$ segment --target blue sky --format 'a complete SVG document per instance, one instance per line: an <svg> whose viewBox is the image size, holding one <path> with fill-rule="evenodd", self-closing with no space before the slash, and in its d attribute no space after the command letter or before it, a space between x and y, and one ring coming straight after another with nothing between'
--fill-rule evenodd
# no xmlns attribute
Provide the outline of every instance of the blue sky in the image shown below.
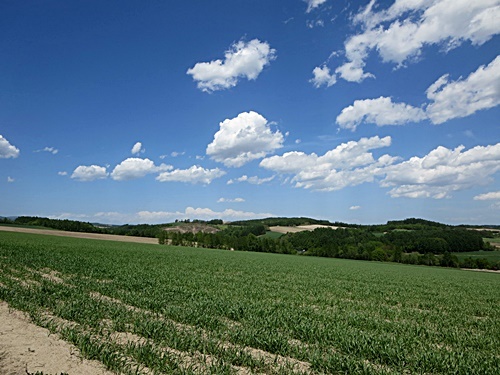
<svg viewBox="0 0 500 375"><path fill-rule="evenodd" d="M500 200L500 23L500 0L419 0L373 1L313 0L179 1L2 1L0 9L0 216L33 215L111 223L157 223L189 218L234 220L273 216L306 216L334 221L369 224L414 216L447 223L499 224Z"/></svg>

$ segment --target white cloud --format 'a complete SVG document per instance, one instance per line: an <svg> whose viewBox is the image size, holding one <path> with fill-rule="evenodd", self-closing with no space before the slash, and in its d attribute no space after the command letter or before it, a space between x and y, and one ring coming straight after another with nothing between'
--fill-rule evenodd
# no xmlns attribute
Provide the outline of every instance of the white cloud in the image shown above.
<svg viewBox="0 0 500 375"><path fill-rule="evenodd" d="M321 87L322 85L326 85L328 88L336 83L336 76L335 74L331 74L330 70L327 66L323 65L322 67L318 67L314 68L313 73L314 77L309 81L317 88Z"/></svg>
<svg viewBox="0 0 500 375"><path fill-rule="evenodd" d="M156 166L153 161L148 159L134 158L128 158L117 165L111 173L111 177L115 180L119 181L135 179L143 177L148 174L165 171L171 170L173 167L169 165L161 164L160 166Z"/></svg>
<svg viewBox="0 0 500 375"><path fill-rule="evenodd" d="M346 81L359 83L363 81L364 79L369 78L375 78L374 74L364 72L363 69L365 65L363 61L355 61L346 63L341 66L336 68L335 73L337 74Z"/></svg>
<svg viewBox="0 0 500 375"><path fill-rule="evenodd" d="M220 129L214 136L214 140L207 146L206 153L214 160L220 162L229 167L239 167L253 160L265 157L268 154L283 146L284 137L280 131L273 132L267 120L261 115L253 111L240 113L236 118L227 119L220 123Z"/></svg>
<svg viewBox="0 0 500 375"><path fill-rule="evenodd" d="M236 179L232 179L227 181L227 185L233 184L237 182L246 182L255 185L259 185L272 181L275 177L276 176L272 176L267 178L260 178L256 176L249 177L246 175L244 175Z"/></svg>
<svg viewBox="0 0 500 375"><path fill-rule="evenodd" d="M245 202L245 199L241 198L233 198L235 199L227 198L219 198L217 201L217 203L240 203Z"/></svg>
<svg viewBox="0 0 500 375"><path fill-rule="evenodd" d="M44 148L39 150L33 151L36 152L46 152L50 153L54 155L58 153L58 150L56 148L52 147L46 147Z"/></svg>
<svg viewBox="0 0 500 375"><path fill-rule="evenodd" d="M401 163L387 167L384 172L386 176L381 182L381 186L393 188L389 193L392 197L425 198L432 198L439 199L449 197L452 192L466 189L476 186L491 183L493 175L500 170L500 143L495 145L477 146L466 151L464 146L460 146L452 150L439 146L423 157L413 157Z"/></svg>
<svg viewBox="0 0 500 375"><path fill-rule="evenodd" d="M500 191L495 191L497 192L491 192L478 195L473 198L475 200L500 200Z"/></svg>
<svg viewBox="0 0 500 375"><path fill-rule="evenodd" d="M59 170L58 175L62 176L66 176L67 174L67 172L65 171L60 171Z"/></svg>
<svg viewBox="0 0 500 375"><path fill-rule="evenodd" d="M256 38L248 42L240 41L233 44L227 52L226 50L224 60L219 59L209 62L202 62L198 63L192 68L188 69L187 74L192 75L193 79L197 82L197 87L204 92L211 92L230 88L236 86L240 78L246 78L249 80L255 80L263 70L266 65L276 58L276 51L266 42L262 42Z"/></svg>
<svg viewBox="0 0 500 375"><path fill-rule="evenodd" d="M398 159L387 155L382 155L379 159L375 159L369 150L391 146L391 137L380 138L376 136L371 138L362 138L358 141L351 141L340 145L321 156L294 151L285 153L281 156L272 156L261 161L260 166L281 174L290 174L294 175L291 182L295 183L295 187L324 191L340 190L348 186L354 186L366 182L372 182L376 176L383 175L383 169Z"/></svg>
<svg viewBox="0 0 500 375"><path fill-rule="evenodd" d="M348 81L359 82L372 75L363 71L368 57L371 51L376 50L383 62L390 62L402 66L409 60L418 58L425 46L437 45L449 50L457 47L467 40L474 45L482 45L500 32L500 5L498 0L476 0L472 2L467 0L397 0L386 10L374 11L375 0L371 0L370 4L353 18L354 23L363 25L364 31L349 38L345 43L345 55L348 61L343 65L336 69L336 73Z"/></svg>
<svg viewBox="0 0 500 375"><path fill-rule="evenodd" d="M171 151L171 156L174 157L176 157L181 156L185 154L185 152L181 152L173 151L172 153Z"/></svg>
<svg viewBox="0 0 500 375"><path fill-rule="evenodd" d="M7 181L8 183L12 183L16 180L15 179L9 176L7 177Z"/></svg>
<svg viewBox="0 0 500 375"><path fill-rule="evenodd" d="M391 98L385 97L380 97L376 99L355 100L353 105L348 106L342 110L341 114L337 117L336 121L340 128L355 130L362 122L373 123L378 126L391 125L402 125L411 122L418 122L427 118L424 110L412 106L404 103L393 103Z"/></svg>
<svg viewBox="0 0 500 375"><path fill-rule="evenodd" d="M19 149L9 143L10 142L1 135L0 136L0 158L16 158L18 157L20 152Z"/></svg>
<svg viewBox="0 0 500 375"><path fill-rule="evenodd" d="M134 155L145 152L145 149L142 148L142 143L140 142L136 142L131 150L131 153Z"/></svg>
<svg viewBox="0 0 500 375"><path fill-rule="evenodd" d="M324 27L324 21L320 19L318 20L314 20L316 21L311 20L307 20L306 22L306 26L311 29L315 27Z"/></svg>
<svg viewBox="0 0 500 375"><path fill-rule="evenodd" d="M343 109L340 115L338 115L336 121L340 128L355 130L362 123L373 123L379 126L390 125L401 125L411 122L417 122L428 119L434 124L439 124L454 118L466 117L478 111L488 109L500 105L500 56L497 56L488 66L481 66L466 78L450 82L447 75L442 76L426 89L427 98L431 101L424 109L415 107L404 103L393 103L391 98L383 97L376 99L357 100L351 105Z"/></svg>
<svg viewBox="0 0 500 375"><path fill-rule="evenodd" d="M321 191L333 191L367 182L372 182L377 178L380 182L380 186L392 188L388 193L393 197L422 198L432 198L439 199L449 197L452 192L492 183L494 174L500 171L500 144L484 146L477 146L466 151L463 145L453 150L440 146L423 157L413 157L408 160L399 162L400 158L384 155L375 160L370 150L390 146L391 137L372 137L344 143L321 156L296 151L288 152L280 156L273 156L262 160L260 166L277 173L293 175L291 181L296 187Z"/></svg>
<svg viewBox="0 0 500 375"><path fill-rule="evenodd" d="M161 182L183 182L195 184L199 183L204 184L210 184L214 179L219 178L227 173L217 168L213 169L205 169L200 166L195 165L187 169L180 169L174 170L170 172L164 172L159 174L156 179Z"/></svg>
<svg viewBox="0 0 500 375"><path fill-rule="evenodd" d="M358 205L354 205L356 206L352 206L348 209L351 210L358 210L362 207Z"/></svg>
<svg viewBox="0 0 500 375"><path fill-rule="evenodd" d="M107 178L108 174L105 167L95 165L87 166L81 166L77 167L72 173L71 178L81 181L93 181L99 179L103 179Z"/></svg>
<svg viewBox="0 0 500 375"><path fill-rule="evenodd" d="M307 13L311 12L314 9L318 7L327 1L328 0L304 0L307 4L308 6L306 12Z"/></svg>
<svg viewBox="0 0 500 375"><path fill-rule="evenodd" d="M426 110L429 117L434 124L439 124L451 119L465 117L470 115L478 111L494 107L500 105L500 56L497 56L489 65L480 67L465 79L460 79L453 82L448 82L448 75L444 75L428 88L426 92L428 98L432 101L428 106Z"/></svg>

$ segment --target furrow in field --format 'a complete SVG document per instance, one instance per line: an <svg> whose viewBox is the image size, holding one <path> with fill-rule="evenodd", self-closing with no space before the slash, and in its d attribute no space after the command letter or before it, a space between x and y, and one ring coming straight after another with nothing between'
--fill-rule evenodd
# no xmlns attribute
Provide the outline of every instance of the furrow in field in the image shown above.
<svg viewBox="0 0 500 375"><path fill-rule="evenodd" d="M235 344L228 342L220 342L220 346L224 349L240 350L254 359L255 361L263 363L266 368L270 370L277 367L282 368L286 368L290 372L307 373L311 373L311 364L291 357L287 357L271 353L261 349L250 347L241 347ZM131 311L147 315L173 325L177 330L185 332L198 333L202 339L208 339L209 335L205 330L189 325L183 324L156 313L129 305L118 299L107 296L97 292L91 292L90 295L94 299L120 305ZM244 372L247 370L238 370L238 372ZM240 323L233 325L237 328Z"/></svg>

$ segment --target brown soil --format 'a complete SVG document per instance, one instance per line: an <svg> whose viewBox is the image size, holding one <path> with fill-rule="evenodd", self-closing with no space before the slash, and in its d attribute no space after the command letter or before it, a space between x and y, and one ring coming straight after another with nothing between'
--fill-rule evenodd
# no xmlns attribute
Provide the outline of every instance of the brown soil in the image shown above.
<svg viewBox="0 0 500 375"><path fill-rule="evenodd" d="M325 228L336 229L340 227L321 225L303 225L301 226L277 226L269 227L270 231L284 234L289 233L295 233L305 231L313 231L314 229L321 228Z"/></svg>
<svg viewBox="0 0 500 375"><path fill-rule="evenodd" d="M165 230L171 232L188 233L190 232L195 234L200 232L205 233L216 233L220 231L218 228L206 224L200 223L185 223L177 226L165 228Z"/></svg>
<svg viewBox="0 0 500 375"><path fill-rule="evenodd" d="M124 242L141 243L152 244L158 244L158 239L154 238L138 237L130 236L112 235L91 233L87 233L64 231L57 230L28 228L24 228L9 226L0 226L0 231L6 231L22 233L27 233L48 235L70 237L76 238L91 239L104 240Z"/></svg>
<svg viewBox="0 0 500 375"><path fill-rule="evenodd" d="M87 360L80 357L77 349L70 344L60 339L55 335L51 335L48 330L37 326L22 312L10 309L6 302L0 301L0 373L4 375L24 375L31 373L42 372L46 374L54 374L67 373L73 375L111 375L112 373L106 370L100 362Z"/></svg>

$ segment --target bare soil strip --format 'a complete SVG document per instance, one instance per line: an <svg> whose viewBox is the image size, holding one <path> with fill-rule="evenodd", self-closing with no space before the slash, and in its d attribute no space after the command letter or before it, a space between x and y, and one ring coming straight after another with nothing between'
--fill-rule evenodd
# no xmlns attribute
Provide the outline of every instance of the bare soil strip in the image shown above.
<svg viewBox="0 0 500 375"><path fill-rule="evenodd" d="M48 235L68 237L88 239L107 240L111 241L128 242L135 243L158 244L158 239L154 238L140 237L128 236L114 235L91 233L73 232L47 229L47 230L42 229L28 228L13 227L7 226L0 226L0 231L5 231L23 233L39 234Z"/></svg>
<svg viewBox="0 0 500 375"><path fill-rule="evenodd" d="M112 373L106 370L100 362L83 359L78 355L78 350L72 345L50 334L48 330L31 323L29 318L22 312L10 309L6 302L0 301L0 373L6 375L26 375L27 371L31 373L42 372L49 374L58 374L66 372L72 375L111 375Z"/></svg>
<svg viewBox="0 0 500 375"><path fill-rule="evenodd" d="M299 226L277 226L269 227L270 231L284 234L289 233L295 233L305 231L313 231L314 229L321 228L325 228L336 229L340 228L335 226L319 225L303 225Z"/></svg>

